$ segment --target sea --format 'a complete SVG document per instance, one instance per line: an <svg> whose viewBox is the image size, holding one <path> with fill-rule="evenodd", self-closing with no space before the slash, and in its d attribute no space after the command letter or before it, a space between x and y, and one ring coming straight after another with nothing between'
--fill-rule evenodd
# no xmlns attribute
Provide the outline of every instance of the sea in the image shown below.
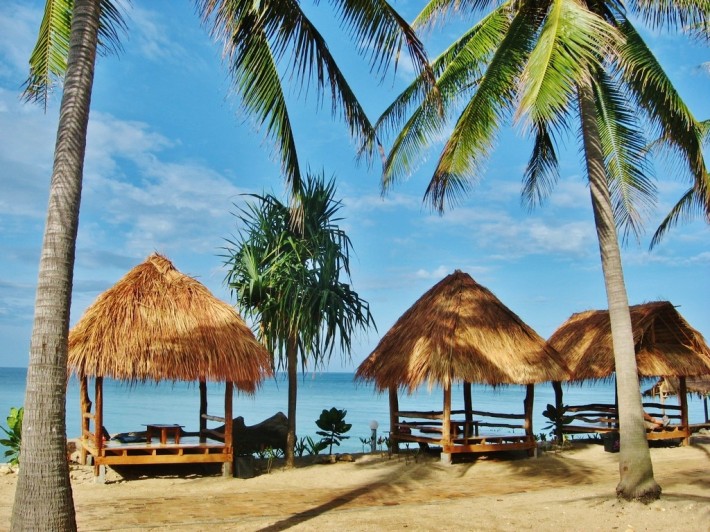
<svg viewBox="0 0 710 532"><path fill-rule="evenodd" d="M354 373L340 372L303 373L298 379L297 422L297 438L308 436L318 440L316 422L323 409L337 408L346 410L345 422L353 424L348 436L334 452L362 452L370 449L360 440L370 438L373 426L377 426L377 436L386 436L389 429L388 394L376 392L372 384L355 381ZM145 430L145 424L177 423L184 426L186 431L197 431L199 427L199 388L196 383L170 382L129 384L107 379L104 383L104 424L110 434ZM287 413L287 382L284 374L280 373L273 378L265 381L253 396L236 392L233 404L233 417L242 416L247 425L253 425L279 412ZM474 385L472 389L473 409L482 411L504 413L523 413L524 386L491 386ZM0 426L7 427L5 419L11 407L24 404L26 368L0 368ZM613 381L588 384L563 386L565 404L583 404L614 401ZM400 393L399 404L401 410L442 410L442 389L423 386L412 394ZM535 434L549 433L547 419L542 416L547 404L554 403L554 393L550 383L535 386L533 427ZM67 387L67 436L72 439L80 435L80 410L78 381L72 377ZM223 384L208 382L208 414L223 416ZM694 396L689 398L689 416L691 424L704 421L703 401ZM452 392L452 409L463 409L463 386L455 386ZM642 388L649 388L655 381L642 382ZM6 449L0 445L0 462Z"/></svg>

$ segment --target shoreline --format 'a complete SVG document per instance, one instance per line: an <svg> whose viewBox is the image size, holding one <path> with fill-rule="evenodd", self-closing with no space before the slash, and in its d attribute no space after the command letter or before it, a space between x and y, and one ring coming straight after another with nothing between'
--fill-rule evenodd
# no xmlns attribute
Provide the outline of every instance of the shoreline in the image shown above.
<svg viewBox="0 0 710 532"><path fill-rule="evenodd" d="M710 436L696 436L689 447L655 447L651 449L656 479L663 489L662 498L647 505L616 500L614 489L618 480L618 454L604 452L602 444L575 443L567 450L542 452L537 459L507 452L482 456L449 466L442 465L436 457L411 453L388 458L386 453L354 454L352 462L312 463L314 457L303 457L295 469L284 470L277 461L269 472L249 479L229 478L176 468L166 468L156 476L137 477L137 470L122 477L114 470L109 470L106 485L95 484L90 466L72 466L72 483L79 530L205 530L306 530L336 528L347 530L512 530L539 530L557 527L574 530L673 530L708 531L710 520ZM0 475L0 522L9 523L16 475Z"/></svg>

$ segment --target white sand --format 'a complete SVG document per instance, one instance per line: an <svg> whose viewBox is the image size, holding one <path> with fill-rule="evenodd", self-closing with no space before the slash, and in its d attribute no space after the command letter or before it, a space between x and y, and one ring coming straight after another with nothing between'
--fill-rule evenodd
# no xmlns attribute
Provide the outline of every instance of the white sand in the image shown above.
<svg viewBox="0 0 710 532"><path fill-rule="evenodd" d="M656 479L663 488L662 499L648 505L617 501L614 490L618 479L618 455L604 452L601 445L579 443L561 453L546 452L536 459L496 454L447 467L430 457L389 458L381 455L356 455L354 463L312 464L312 458L291 471L275 466L270 473L245 480L195 474L185 467L161 472L161 476L134 478L139 469L123 470L132 474L129 480L110 470L105 485L94 484L91 468L75 466L72 475L79 530L325 530L329 529L356 530L607 530L710 531L710 438L695 438L692 446L651 449ZM0 528L8 525L16 478L14 474L0 475Z"/></svg>

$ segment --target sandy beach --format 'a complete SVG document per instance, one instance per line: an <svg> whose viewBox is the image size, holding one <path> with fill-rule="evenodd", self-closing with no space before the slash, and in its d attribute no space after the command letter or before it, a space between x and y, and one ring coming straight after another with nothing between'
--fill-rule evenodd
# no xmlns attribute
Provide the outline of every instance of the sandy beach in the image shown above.
<svg viewBox="0 0 710 532"><path fill-rule="evenodd" d="M118 530L328 530L607 530L710 531L710 437L696 437L690 447L651 448L656 479L664 489L662 499L648 505L618 501L613 494L618 477L618 454L604 452L602 444L576 443L562 452L547 451L532 459L517 455L490 455L446 467L430 456L371 454L353 455L354 461L325 464L312 457L304 458L296 469L284 470L277 462L269 471L250 479L228 478L187 468L151 470L133 468L108 472L106 485L94 484L91 467L72 466L72 483L80 531ZM16 479L16 474L0 475L0 528L8 526Z"/></svg>

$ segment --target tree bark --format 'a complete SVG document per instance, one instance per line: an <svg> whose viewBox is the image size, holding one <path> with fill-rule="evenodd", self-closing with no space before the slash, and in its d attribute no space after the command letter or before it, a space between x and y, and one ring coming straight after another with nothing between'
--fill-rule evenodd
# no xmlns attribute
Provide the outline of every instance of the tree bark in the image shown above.
<svg viewBox="0 0 710 532"><path fill-rule="evenodd" d="M660 497L661 487L655 482L643 417L643 412L629 308L623 274L620 250L596 119L596 112L592 88L589 82L579 86L579 102L583 141L593 209L607 297L615 361L621 445L619 459L620 481L616 489L617 495L626 499L654 500Z"/></svg>
<svg viewBox="0 0 710 532"><path fill-rule="evenodd" d="M288 384L288 430L286 444L285 462L286 467L291 468L295 466L296 421L297 391L297 368L298 340L296 335L292 335L287 344L287 362Z"/></svg>
<svg viewBox="0 0 710 532"><path fill-rule="evenodd" d="M25 400L25 414L22 433L21 464L11 519L11 530L77 530L66 452L66 432L65 409L69 318L88 120L96 54L100 7L98 0L75 0L67 68L61 106L49 200L39 271Z"/></svg>

